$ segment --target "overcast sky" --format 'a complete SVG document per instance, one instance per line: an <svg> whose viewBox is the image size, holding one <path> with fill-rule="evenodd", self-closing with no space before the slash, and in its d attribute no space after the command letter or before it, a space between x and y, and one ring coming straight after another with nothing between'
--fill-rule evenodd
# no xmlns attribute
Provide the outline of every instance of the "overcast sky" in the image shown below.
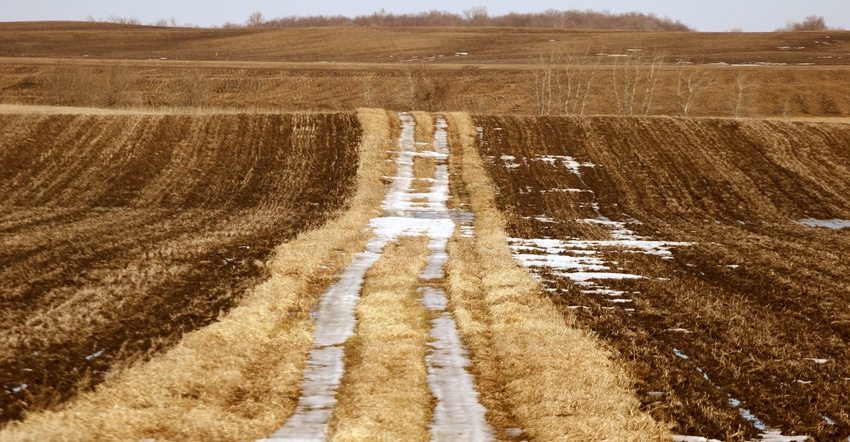
<svg viewBox="0 0 850 442"><path fill-rule="evenodd" d="M636 11L674 19L700 31L725 31L735 28L750 32L775 30L790 21L800 21L808 15L824 16L827 26L850 29L850 0L645 0L641 1L621 0L501 0L497 1L461 0L402 1L366 0L160 0L0 0L0 21L72 20L105 19L114 16L137 19L146 24L162 19L174 19L179 24L191 24L205 27L222 25L227 22L243 24L252 12L260 11L266 19L294 15L364 15L384 9L387 13L414 13L429 10L438 10L458 13L476 6L485 6L490 15L500 15L510 12L541 12L551 8L562 10L574 9L602 11L606 10L616 13Z"/></svg>

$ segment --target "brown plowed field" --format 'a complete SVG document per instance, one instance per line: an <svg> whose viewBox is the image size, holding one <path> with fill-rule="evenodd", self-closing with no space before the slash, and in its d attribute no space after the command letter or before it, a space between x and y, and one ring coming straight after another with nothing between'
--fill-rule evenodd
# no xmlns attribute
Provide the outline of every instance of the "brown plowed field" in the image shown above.
<svg viewBox="0 0 850 442"><path fill-rule="evenodd" d="M508 221L508 235L521 238L606 239L604 228L578 220L597 217L592 204L608 219L624 222L639 235L656 240L688 241L693 245L673 248L673 259L615 249L605 249L605 259L617 263L622 271L646 277L642 279L607 281L610 288L627 292L633 301L628 309L613 304L603 295L588 293L571 280L550 272L542 277L562 311L602 337L627 363L635 378L640 399L657 419L674 423L673 433L736 440L753 438L760 430L738 410L747 409L766 426L791 434L809 434L817 440L838 440L850 433L850 364L850 231L806 226L792 221L805 218L850 220L850 125L662 118L548 118L479 116L482 151L498 189L497 202ZM579 176L557 161L540 161L540 156L569 156L582 165Z"/></svg>
<svg viewBox="0 0 850 442"><path fill-rule="evenodd" d="M566 108L566 94L576 94L576 87L590 86L584 115L623 113L617 103L636 77L638 111L645 102L650 115L680 115L684 98L689 97L688 116L850 116L850 95L836 92L849 89L850 31L775 33L729 33L598 31L495 28L409 28L351 27L292 29L210 29L164 28L94 23L0 23L0 103L110 107L224 107L299 110L351 110L358 107L377 107L395 110L466 111L479 113L560 115L577 111ZM651 99L645 99L651 60L661 61L653 72ZM552 87L540 97L541 86Z"/></svg>
<svg viewBox="0 0 850 442"><path fill-rule="evenodd" d="M184 333L209 324L237 303L245 291L267 276L266 262L275 246L323 223L342 210L352 193L358 161L359 125L353 112L333 114L173 115L0 114L0 312L0 410L0 422L21 418L23 411L40 409L65 400L79 389L92 387L121 366L172 345Z"/></svg>

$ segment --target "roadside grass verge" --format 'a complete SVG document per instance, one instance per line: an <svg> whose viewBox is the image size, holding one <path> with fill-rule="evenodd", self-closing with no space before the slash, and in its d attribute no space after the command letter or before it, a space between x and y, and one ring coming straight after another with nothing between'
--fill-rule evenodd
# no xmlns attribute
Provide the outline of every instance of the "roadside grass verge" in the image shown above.
<svg viewBox="0 0 850 442"><path fill-rule="evenodd" d="M504 220L496 207L493 186L475 146L476 135L474 123L467 114L452 113L447 115L450 127L450 144L453 151L453 173L459 173L475 215L475 238L455 236L450 242L447 269L447 292L460 331L473 356L474 371L478 377L482 403L488 408L488 419L504 439L508 428L519 427L534 440L661 440L669 437L667 430L641 409L625 370L599 342L586 332L572 327L572 320L563 316L526 272L512 258L508 248Z"/></svg>
<svg viewBox="0 0 850 442"><path fill-rule="evenodd" d="M297 239L279 246L267 265L271 273L269 279L252 289L238 306L214 324L186 335L175 347L147 362L114 373L93 392L82 394L57 411L29 415L25 421L8 425L0 434L0 440L20 441L67 440L139 440L146 439L192 441L256 439L267 436L280 426L294 410L300 393L302 371L312 340L312 323L309 312L318 295L332 280L334 275L348 264L356 251L362 250L369 236L365 228L371 218L381 213L380 204L385 194L381 176L389 175L392 164L387 161L387 142L391 139L389 118L384 110L358 110L358 118L363 129L356 194L349 203L349 210L320 229L302 233Z"/></svg>
<svg viewBox="0 0 850 442"><path fill-rule="evenodd" d="M414 237L403 237L385 247L382 256L367 273L356 312L357 318L356 334L346 343L345 358L346 371L337 394L338 401L330 427L330 440L340 441L385 440L430 441L429 426L434 399L427 383L428 372L425 359L430 326L429 315L418 298L419 274L425 265L428 254L428 237Z"/></svg>

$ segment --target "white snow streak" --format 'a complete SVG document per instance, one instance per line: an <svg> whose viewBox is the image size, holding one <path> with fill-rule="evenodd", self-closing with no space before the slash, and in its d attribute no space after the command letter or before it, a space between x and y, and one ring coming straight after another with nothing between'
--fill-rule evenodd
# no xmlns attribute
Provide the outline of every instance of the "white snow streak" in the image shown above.
<svg viewBox="0 0 850 442"><path fill-rule="evenodd" d="M801 219L796 221L797 223L809 226L816 227L824 227L837 230L846 228L850 228L850 220L834 219L825 219L823 220L811 218L807 218L805 219Z"/></svg>
<svg viewBox="0 0 850 442"><path fill-rule="evenodd" d="M326 441L325 431L336 401L335 395L343 373L343 344L354 333L355 319L354 313L365 273L379 258L385 245L401 236L428 236L430 253L428 264L419 277L426 281L444 278L443 267L447 259L446 245L455 228L454 218L458 220L464 234L471 235L471 212L449 212L446 206L448 195L448 149L445 120L438 118L433 151L416 153L414 139L415 121L409 114L401 114L402 128L397 174L384 199L384 216L372 219L370 225L375 235L367 244L367 251L357 254L338 282L332 285L320 299L320 306L316 313L315 341L305 371L302 396L295 413L282 428L265 441ZM464 369L471 364L450 312L446 311L447 302L444 292L437 284L427 284L421 288L423 305L438 315L432 322L431 352L426 358L429 368L428 383L437 400L430 430L434 441L487 441L493 439L493 431L485 419L485 409L479 402L472 375ZM413 160L416 155L434 157L437 171L428 194L411 192L413 177Z"/></svg>

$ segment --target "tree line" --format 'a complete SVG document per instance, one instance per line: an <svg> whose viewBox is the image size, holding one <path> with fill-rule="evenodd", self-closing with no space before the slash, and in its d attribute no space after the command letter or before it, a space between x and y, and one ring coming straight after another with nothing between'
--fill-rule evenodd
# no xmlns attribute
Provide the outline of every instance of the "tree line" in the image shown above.
<svg viewBox="0 0 850 442"><path fill-rule="evenodd" d="M485 7L479 6L464 11L460 14L444 11L434 10L412 14L399 14L389 13L383 10L367 15L351 17L339 15L291 16L269 19L265 19L260 12L253 12L244 25L228 23L224 27L268 27L291 28L339 26L415 27L419 26L448 27L477 26L552 28L567 29L605 29L690 32L694 30L678 21L638 12L619 13L573 10L563 11L552 9L537 13L511 13L495 16L489 15Z"/></svg>

